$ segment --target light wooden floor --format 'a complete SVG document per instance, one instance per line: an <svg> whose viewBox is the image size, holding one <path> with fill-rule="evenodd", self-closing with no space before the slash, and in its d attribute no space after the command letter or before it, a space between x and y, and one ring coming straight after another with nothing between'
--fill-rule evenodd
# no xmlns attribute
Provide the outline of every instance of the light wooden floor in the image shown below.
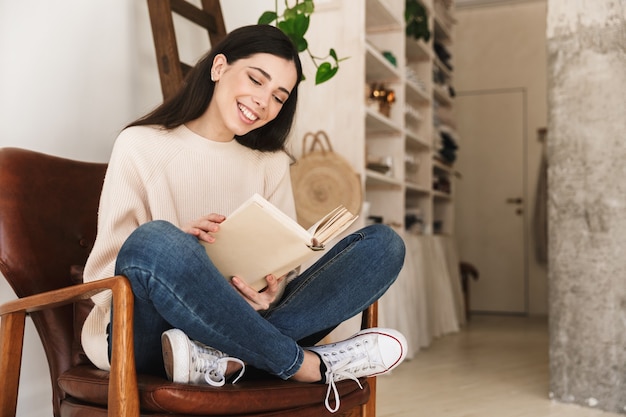
<svg viewBox="0 0 626 417"><path fill-rule="evenodd" d="M624 415L605 412L575 405L558 403L549 399L548 352L547 319L497 316L474 316L461 332L447 335L434 341L428 349L422 350L410 361L405 361L389 375L378 378L377 417L604 417L624 417Z"/></svg>

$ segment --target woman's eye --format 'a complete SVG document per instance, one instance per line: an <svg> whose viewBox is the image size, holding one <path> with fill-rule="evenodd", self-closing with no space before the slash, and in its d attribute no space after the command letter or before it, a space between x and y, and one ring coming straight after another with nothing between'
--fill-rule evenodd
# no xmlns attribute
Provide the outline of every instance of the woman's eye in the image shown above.
<svg viewBox="0 0 626 417"><path fill-rule="evenodd" d="M261 84L258 80L251 76L249 76L249 78L253 84L257 85L261 85Z"/></svg>
<svg viewBox="0 0 626 417"><path fill-rule="evenodd" d="M280 97L276 96L274 96L275 101L282 105L283 103L284 105L285 100Z"/></svg>

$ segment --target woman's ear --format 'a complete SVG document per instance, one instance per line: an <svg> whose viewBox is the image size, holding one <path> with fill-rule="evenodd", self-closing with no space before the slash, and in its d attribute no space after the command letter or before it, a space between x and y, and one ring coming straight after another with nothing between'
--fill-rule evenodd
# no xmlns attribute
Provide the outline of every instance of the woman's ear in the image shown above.
<svg viewBox="0 0 626 417"><path fill-rule="evenodd" d="M211 70L211 80L215 82L219 81L222 74L228 63L226 58L224 54L217 54L213 60L213 64Z"/></svg>

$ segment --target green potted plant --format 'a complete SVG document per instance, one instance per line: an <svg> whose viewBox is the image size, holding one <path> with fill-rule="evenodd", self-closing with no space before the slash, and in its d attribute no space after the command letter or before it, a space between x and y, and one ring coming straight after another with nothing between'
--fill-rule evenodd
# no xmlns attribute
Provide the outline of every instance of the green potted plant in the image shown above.
<svg viewBox="0 0 626 417"><path fill-rule="evenodd" d="M417 40L422 39L426 42L430 40L431 33L428 27L428 19L427 10L421 2L417 0L405 0L405 11L406 35Z"/></svg>
<svg viewBox="0 0 626 417"><path fill-rule="evenodd" d="M337 73L339 66L339 62L345 59L339 59L335 50L332 47L326 57L320 57L313 55L309 48L309 44L305 36L309 27L310 17L313 13L315 9L314 0L296 0L295 5L290 7L288 0L285 0L285 8L280 15L278 11L278 0L275 0L275 11L267 11L262 14L258 20L258 24L271 24L273 23L291 39L296 46L298 52L306 52L316 67L315 84L317 85L329 80Z"/></svg>

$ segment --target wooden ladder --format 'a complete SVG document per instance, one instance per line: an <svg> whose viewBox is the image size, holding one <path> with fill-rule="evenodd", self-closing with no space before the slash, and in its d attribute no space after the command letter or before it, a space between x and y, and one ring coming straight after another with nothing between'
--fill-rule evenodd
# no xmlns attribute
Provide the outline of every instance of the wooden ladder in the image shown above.
<svg viewBox="0 0 626 417"><path fill-rule="evenodd" d="M202 9L185 0L147 0L158 66L163 97L166 101L177 92L191 66L181 61L179 55L173 18L173 12L207 30L211 45L218 43L226 34L226 30L219 0L201 0Z"/></svg>

